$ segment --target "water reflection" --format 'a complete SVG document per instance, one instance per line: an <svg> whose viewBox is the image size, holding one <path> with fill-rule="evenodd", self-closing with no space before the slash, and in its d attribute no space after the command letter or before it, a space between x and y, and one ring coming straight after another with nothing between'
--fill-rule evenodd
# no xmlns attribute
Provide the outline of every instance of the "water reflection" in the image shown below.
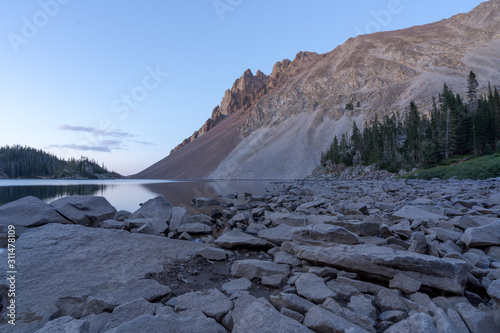
<svg viewBox="0 0 500 333"><path fill-rule="evenodd" d="M0 205L28 196L35 196L49 203L58 198L70 195L97 195L105 197L117 210L125 210L133 212L139 208L140 204L159 195L163 196L175 206L186 207L191 214L208 213L213 207L202 209L197 209L189 205L192 199L198 197L210 197L215 198L235 193L239 194L238 199L223 198L219 201L230 201L236 204L247 203L244 193L251 193L258 196L281 191L288 184L279 182L241 180L221 181L168 181L146 180L113 180L73 181L51 180L0 180Z"/></svg>
<svg viewBox="0 0 500 333"><path fill-rule="evenodd" d="M96 185L82 185L60 186L16 186L0 187L0 205L28 196L34 196L46 201L51 201L64 196L73 195L96 195L100 192L102 193L108 185Z"/></svg>

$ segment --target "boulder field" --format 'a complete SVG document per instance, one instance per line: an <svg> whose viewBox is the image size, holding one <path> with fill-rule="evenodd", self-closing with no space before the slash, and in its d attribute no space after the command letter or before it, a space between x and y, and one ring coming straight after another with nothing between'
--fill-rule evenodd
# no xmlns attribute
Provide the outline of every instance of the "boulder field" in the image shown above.
<svg viewBox="0 0 500 333"><path fill-rule="evenodd" d="M5 332L218 332L398 332L479 333L500 331L500 178L481 181L419 181L413 180L387 181L302 181L278 183L280 191L264 196L245 195L237 206L218 198L193 198L192 206L213 208L211 214L188 215L186 208L175 207L161 196L147 201L135 212L117 211L104 197L70 196L48 203L33 197L27 197L0 207L0 239L5 247L13 225L15 229L15 297L9 279L8 250L0 253L0 331ZM15 327L9 323L8 306L15 299Z"/></svg>

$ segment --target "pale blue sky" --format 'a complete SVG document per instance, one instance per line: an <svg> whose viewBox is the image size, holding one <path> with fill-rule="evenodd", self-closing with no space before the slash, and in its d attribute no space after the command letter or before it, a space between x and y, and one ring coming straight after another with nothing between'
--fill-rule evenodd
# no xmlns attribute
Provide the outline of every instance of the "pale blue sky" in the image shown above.
<svg viewBox="0 0 500 333"><path fill-rule="evenodd" d="M0 146L17 143L47 150L61 157L88 156L125 175L136 173L167 155L170 150L200 127L220 102L225 92L248 67L255 73L259 69L268 75L276 62L286 58L293 59L299 51L327 52L360 33L397 29L434 22L458 13L469 11L482 2L478 0L354 0L349 2L326 0L309 1L283 0L120 0L42 0L0 1Z"/></svg>

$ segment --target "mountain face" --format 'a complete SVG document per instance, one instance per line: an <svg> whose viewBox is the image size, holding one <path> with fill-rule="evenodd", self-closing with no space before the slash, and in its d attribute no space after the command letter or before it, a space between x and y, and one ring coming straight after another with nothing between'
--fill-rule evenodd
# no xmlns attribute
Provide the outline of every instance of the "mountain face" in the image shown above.
<svg viewBox="0 0 500 333"><path fill-rule="evenodd" d="M276 63L269 77L259 70L255 75L248 69L225 94L221 104L214 109L212 115L201 128L172 151L170 155L135 176L141 178L191 179L205 178L222 179L278 179L307 177L319 163L320 155L330 144L334 137L350 131L355 120L359 128L376 115L405 112L411 100L415 101L423 113L430 111L433 97L437 96L446 82L453 91L465 93L467 75L471 70L475 72L481 86L500 86L500 0L491 0L481 4L470 12L434 23L402 30L362 35L351 39L327 54L300 52L293 61L286 60ZM346 110L346 103L354 103L354 110Z"/></svg>

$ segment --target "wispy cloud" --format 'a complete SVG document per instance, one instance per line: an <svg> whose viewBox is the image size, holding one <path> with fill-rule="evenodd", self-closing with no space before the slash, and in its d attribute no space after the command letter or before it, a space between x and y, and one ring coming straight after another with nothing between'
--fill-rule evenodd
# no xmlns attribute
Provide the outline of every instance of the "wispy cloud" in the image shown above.
<svg viewBox="0 0 500 333"><path fill-rule="evenodd" d="M107 129L99 129L92 127L76 126L70 125L64 124L66 125L61 125L57 128L60 130L79 132L84 132L93 134L97 136L107 136L119 138L130 138L135 137L135 135L128 133L120 131L110 131Z"/></svg>
<svg viewBox="0 0 500 333"><path fill-rule="evenodd" d="M57 144L49 146L49 148L70 149L81 151L110 152L118 150L127 150L127 143L133 143L148 146L153 146L157 144L148 141L132 140L136 135L118 130L100 129L93 127L77 126L65 124L58 126L58 130L77 132L88 133L87 136L86 142L77 144Z"/></svg>
<svg viewBox="0 0 500 333"><path fill-rule="evenodd" d="M104 145L86 145L70 144L67 144L63 145L51 145L47 147L51 148L68 149L72 149L82 151L88 151L107 152L111 152L111 151L116 148Z"/></svg>
<svg viewBox="0 0 500 333"><path fill-rule="evenodd" d="M144 141L140 141L134 140L131 142L136 143L141 145L150 146L156 146L156 144L151 142Z"/></svg>

